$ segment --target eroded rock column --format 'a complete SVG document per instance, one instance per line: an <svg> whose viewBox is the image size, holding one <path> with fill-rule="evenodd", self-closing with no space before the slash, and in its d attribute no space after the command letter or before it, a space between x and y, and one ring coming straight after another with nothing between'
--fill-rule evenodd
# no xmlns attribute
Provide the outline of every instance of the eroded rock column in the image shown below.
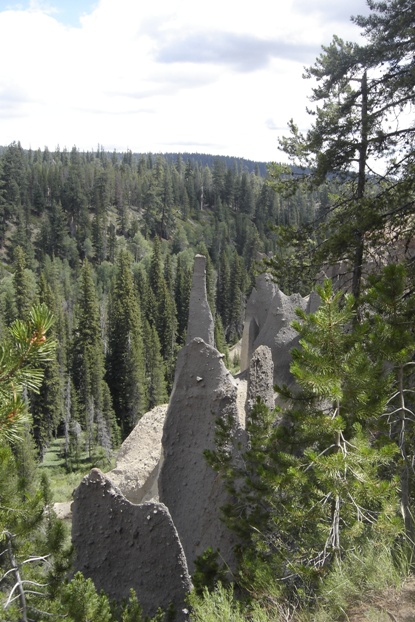
<svg viewBox="0 0 415 622"><path fill-rule="evenodd" d="M131 587L135 590L145 615L153 617L159 607L166 608L172 603L180 621L187 620L184 598L192 587L183 550L168 510L161 503L147 503L136 505L130 503L101 471L93 469L83 480L75 492L73 506L72 540L76 551L75 569L93 580L97 590L103 590L112 598L119 602L128 598Z"/></svg>
<svg viewBox="0 0 415 622"><path fill-rule="evenodd" d="M230 499L218 474L210 467L205 458L204 451L214 449L215 423L217 419L231 417L236 435L240 432L237 411L237 388L234 379L223 363L223 356L213 347L200 338L195 338L179 352L178 371L166 418L162 441L164 457L159 479L160 501L168 507L182 543L190 571L194 571L194 559L209 547L219 550L223 559L232 567L234 537L220 520L220 508Z"/></svg>
<svg viewBox="0 0 415 622"><path fill-rule="evenodd" d="M207 300L206 283L206 258L200 254L195 256L189 307L189 316L187 329L186 344L189 344L195 337L203 339L206 344L214 346L214 320Z"/></svg>
<svg viewBox="0 0 415 622"><path fill-rule="evenodd" d="M273 382L274 374L274 368L271 350L268 346L259 346L255 351L252 357L249 369L247 392L246 411L248 417L258 398L262 400L269 409L273 409L275 405Z"/></svg>
<svg viewBox="0 0 415 622"><path fill-rule="evenodd" d="M161 440L168 404L157 406L143 416L134 429L121 445L116 458L116 467L106 475L128 500L135 504L142 503L146 501L158 501L158 478L161 454Z"/></svg>
<svg viewBox="0 0 415 622"><path fill-rule="evenodd" d="M274 383L280 385L285 384L289 385L294 381L290 372L291 356L291 348L298 346L298 333L291 327L291 323L296 317L296 308L305 310L307 306L307 300L299 294L285 295L272 280L270 275L262 274L257 277L256 285L248 301L241 350L241 371L249 369L250 361L255 350L262 345L268 346L271 350L274 367Z"/></svg>

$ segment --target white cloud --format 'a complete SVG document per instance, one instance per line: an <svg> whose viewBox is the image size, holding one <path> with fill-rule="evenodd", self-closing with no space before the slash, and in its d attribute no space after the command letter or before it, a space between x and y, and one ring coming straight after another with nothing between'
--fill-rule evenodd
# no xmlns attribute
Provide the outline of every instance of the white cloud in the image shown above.
<svg viewBox="0 0 415 622"><path fill-rule="evenodd" d="M289 118L299 118L302 123L310 84L301 79L303 65L312 62L322 44L329 44L333 32L347 38L357 37L358 30L343 17L349 12L363 12L366 0L338 1L335 6L326 0L287 0L283 3L261 0L244 5L222 0L212 0L202 7L193 0L178 0L173 4L164 0L148 3L131 0L100 0L90 13L80 16L79 28L62 24L51 0L46 3L32 0L29 9L0 11L0 53L4 60L0 76L0 144L19 139L24 147L78 146L81 150L95 148L98 143L109 149L141 151L182 151L185 145L193 145L194 149L261 160L278 159L277 138Z"/></svg>

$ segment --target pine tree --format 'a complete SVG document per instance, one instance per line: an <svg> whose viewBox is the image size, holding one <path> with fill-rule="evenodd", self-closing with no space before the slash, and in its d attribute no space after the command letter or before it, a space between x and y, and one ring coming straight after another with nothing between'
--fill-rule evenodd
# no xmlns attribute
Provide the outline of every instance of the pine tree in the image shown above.
<svg viewBox="0 0 415 622"><path fill-rule="evenodd" d="M160 343L155 326L151 326L146 319L144 330L145 358L148 399L148 408L151 409L155 406L167 402L167 394L165 376L165 371L163 359L160 352Z"/></svg>
<svg viewBox="0 0 415 622"><path fill-rule="evenodd" d="M82 414L82 419L87 435L90 452L97 442L109 452L115 443L112 438L113 422L113 414L104 407L105 379L105 363L104 350L101 331L100 312L91 267L86 259L81 270L75 327L73 336L72 375L78 396L77 404Z"/></svg>
<svg viewBox="0 0 415 622"><path fill-rule="evenodd" d="M0 173L0 187L2 188L0 234L0 239L3 244L8 225L16 211L24 206L26 202L27 188L26 165L23 148L20 143L13 142L6 149L2 157Z"/></svg>
<svg viewBox="0 0 415 622"><path fill-rule="evenodd" d="M396 492L396 480L390 475L397 449L389 442L373 443L371 426L376 426L386 406L388 391L382 364L372 361L361 339L361 328L351 331L354 299L333 294L331 282L327 281L318 291L322 302L317 312L308 316L301 311L295 325L300 335L300 347L293 351L292 371L299 388L292 393L280 388L289 401L281 413L272 413L259 400L246 423L249 436L248 449L234 456L229 452L230 422L223 422L218 429L218 450L206 453L211 464L222 473L235 500L224 509L224 521L239 535L243 582L259 592L265 588L254 577L273 577L284 586L285 596L296 601L301 595L315 596L320 580L335 561L340 563L348 551L356 550L369 540L384 539L390 544L401 530Z"/></svg>
<svg viewBox="0 0 415 622"><path fill-rule="evenodd" d="M78 572L69 584L65 585L61 597L60 616L64 616L69 622L112 622L113 618L108 597L104 593L98 594L92 580L84 578L82 574Z"/></svg>
<svg viewBox="0 0 415 622"><path fill-rule="evenodd" d="M94 215L93 228L92 232L93 236L94 245L97 257L99 261L103 261L107 255L107 235L108 213L109 200L108 179L108 174L106 170L98 172L94 181L94 186L92 190Z"/></svg>
<svg viewBox="0 0 415 622"><path fill-rule="evenodd" d="M244 294L245 290L244 275L245 271L242 260L235 251L233 262L230 288L229 307L229 322L226 333L228 341L231 343L235 343L242 335L244 316L245 298Z"/></svg>
<svg viewBox="0 0 415 622"><path fill-rule="evenodd" d="M41 384L43 373L41 366L48 360L55 346L46 334L52 323L52 318L45 305L31 308L27 321L17 320L9 327L7 338L0 348L0 555L2 560L0 579L1 586L0 599L5 620L20 620L27 622L35 616L49 616L48 603L53 583L62 582L62 574L67 568L63 562L67 556L64 551L64 530L50 509L51 499L46 479L39 480L36 474L34 455L31 449L32 440L27 426L28 420L26 390L37 391Z"/></svg>
<svg viewBox="0 0 415 622"><path fill-rule="evenodd" d="M15 210L14 218L15 222L15 227L10 237L10 245L8 249L8 254L11 260L15 260L14 251L15 247L20 247L23 249L26 263L29 268L34 267L34 247L32 241L32 236L30 224L30 214L28 208L25 210L22 205L18 205Z"/></svg>
<svg viewBox="0 0 415 622"><path fill-rule="evenodd" d="M138 299L135 291L131 269L131 258L128 252L122 250L119 255L117 263L117 271L110 301L109 318L107 368L107 381L112 395L114 408L118 422L121 428L122 439L126 437L147 407L147 389L145 380L144 349L142 337L141 317Z"/></svg>
<svg viewBox="0 0 415 622"><path fill-rule="evenodd" d="M154 294L156 301L160 298L160 296L163 285L164 278L163 273L163 267L161 253L161 244L160 239L156 237L153 243L153 249L149 271L149 284ZM154 322L157 322L157 310L155 310Z"/></svg>
<svg viewBox="0 0 415 622"><path fill-rule="evenodd" d="M414 397L415 377L414 355L415 351L415 333L413 323L415 311L415 297L411 290L411 283L404 266L390 264L378 275L372 277L371 284L365 302L370 305L366 320L370 333L369 345L373 358L381 361L389 373L385 378L385 385L389 387L389 397L383 417L383 426L379 426L380 432L386 428L388 434L396 443L399 449L400 461L398 468L400 472L400 488L401 510L404 519L406 531L412 542L415 535L415 523L412 510L415 496L415 480L412 466L415 459L414 445L415 433L415 401Z"/></svg>
<svg viewBox="0 0 415 622"><path fill-rule="evenodd" d="M31 392L30 397L30 409L32 417L32 432L40 457L42 458L45 450L51 440L52 436L56 434L58 426L63 419L63 389L62 376L57 356L56 349L51 355L50 360L42 364L43 374L43 379L38 393ZM54 311L56 306L53 302L53 293L51 287L46 281L44 274L42 273L39 279L39 300L49 308ZM56 324L56 319L50 331L51 336L54 340L58 339Z"/></svg>
<svg viewBox="0 0 415 622"><path fill-rule="evenodd" d="M0 522L1 536L0 551L2 562L0 573L1 588L0 593L0 603L5 621L12 622L16 621L29 622L34 619L50 618L52 601L55 585L61 585L68 570L69 551L65 548L66 533L62 522L57 520L50 506L52 500L46 478L37 476L33 484L36 491L26 491L24 497L19 494L17 482L20 456L15 457L9 446L0 444L0 497L2 501L0 512Z"/></svg>
<svg viewBox="0 0 415 622"><path fill-rule="evenodd" d="M412 4L404 0L388 0L384 2L368 2L372 13L365 17L359 16L355 21L365 29L364 36L369 40L364 46L346 42L335 36L330 46L325 47L313 66L306 70L306 77L316 80L311 99L317 106L308 112L314 116L311 128L304 136L292 120L289 125L292 136L281 140L281 145L295 167L291 168L274 164L269 171L276 181L275 188L292 194L297 187L316 188L330 181L337 181L337 196L332 194L329 209L324 220L301 228L304 239L314 234L319 244L308 250L314 263L345 261L350 267L352 292L357 300L360 293L365 264L369 256L384 254L386 248L393 250L394 240L413 235L413 175L414 133L411 115L402 115L414 103L413 80L413 47L412 34L415 18Z"/></svg>
<svg viewBox="0 0 415 622"><path fill-rule="evenodd" d="M216 302L217 310L221 317L222 323L226 334L229 326L231 315L231 302L230 298L231 286L231 271L228 256L226 252L223 250L220 256L220 261L218 273Z"/></svg>
<svg viewBox="0 0 415 622"><path fill-rule="evenodd" d="M22 248L18 246L14 252L15 259L14 264L14 274L13 279L15 294L15 299L18 316L19 319L27 320L31 306L34 301L31 289L31 285L26 267L26 261L24 252Z"/></svg>
<svg viewBox="0 0 415 622"><path fill-rule="evenodd" d="M175 357L176 313L176 309L172 292L167 283L163 271L163 265L161 255L161 243L159 239L155 237L149 273L149 284L152 294L152 300L153 304L150 323L155 325L160 342L162 356L166 364L166 370L169 382L171 382Z"/></svg>
<svg viewBox="0 0 415 622"><path fill-rule="evenodd" d="M51 256L55 255L57 257L63 258L65 254L65 245L67 241L68 233L68 229L67 216L64 211L61 204L52 202L51 208L49 212L49 218L51 233L50 238L46 247L45 250Z"/></svg>
<svg viewBox="0 0 415 622"><path fill-rule="evenodd" d="M175 303L177 311L177 335L176 340L179 346L185 344L188 319L189 304L190 298L190 294L192 283L192 277L191 270L184 267L183 262L179 254L177 261L175 284Z"/></svg>
<svg viewBox="0 0 415 622"><path fill-rule="evenodd" d="M32 427L32 431L39 455L42 458L47 447L54 436L56 436L59 425L63 419L62 406L62 392L61 377L55 353L52 359L44 365L44 378L38 394L35 393L30 395L30 408L33 422Z"/></svg>

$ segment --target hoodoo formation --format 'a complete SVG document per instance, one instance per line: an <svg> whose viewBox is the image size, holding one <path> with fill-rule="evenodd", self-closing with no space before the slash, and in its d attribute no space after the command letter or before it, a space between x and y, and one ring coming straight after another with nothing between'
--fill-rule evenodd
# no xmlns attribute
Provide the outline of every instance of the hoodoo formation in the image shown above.
<svg viewBox="0 0 415 622"><path fill-rule="evenodd" d="M74 494L72 539L76 552L76 568L92 579L98 589L103 589L113 598L121 602L134 587L145 615L153 615L157 608L173 604L181 620L186 620L185 595L191 587L190 575L194 570L195 559L209 547L220 552L220 557L229 568L233 568L235 537L220 520L220 508L231 499L221 480L204 458L204 450L214 449L215 425L218 418L225 417L234 422L234 438L243 444L246 440L238 388L243 387L225 367L223 355L214 347L214 323L206 295L206 258L197 254L194 266L186 344L178 355L174 384L168 407L157 407L144 416L121 447L115 469L106 475L95 469L84 479ZM271 409L275 402L274 383L290 383L290 350L297 341L296 333L290 324L298 307L306 310L308 301L297 294L286 296L265 273L257 278L256 285L248 301L241 350L241 367L248 380L247 398L242 400L248 417L258 395Z"/></svg>

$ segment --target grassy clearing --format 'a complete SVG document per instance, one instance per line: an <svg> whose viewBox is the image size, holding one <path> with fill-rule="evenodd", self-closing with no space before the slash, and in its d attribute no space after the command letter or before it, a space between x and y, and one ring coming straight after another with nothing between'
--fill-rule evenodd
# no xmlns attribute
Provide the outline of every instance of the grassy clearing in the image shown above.
<svg viewBox="0 0 415 622"><path fill-rule="evenodd" d="M65 442L63 438L57 438L52 441L45 454L42 462L39 466L40 469L47 473L53 495L54 502L63 502L72 500L72 492L79 484L82 479L92 468L97 467L103 470L110 470L113 466L112 461L109 461L101 452L97 452L91 456L85 451L80 453L72 463L70 470L66 463L64 453L64 444Z"/></svg>

